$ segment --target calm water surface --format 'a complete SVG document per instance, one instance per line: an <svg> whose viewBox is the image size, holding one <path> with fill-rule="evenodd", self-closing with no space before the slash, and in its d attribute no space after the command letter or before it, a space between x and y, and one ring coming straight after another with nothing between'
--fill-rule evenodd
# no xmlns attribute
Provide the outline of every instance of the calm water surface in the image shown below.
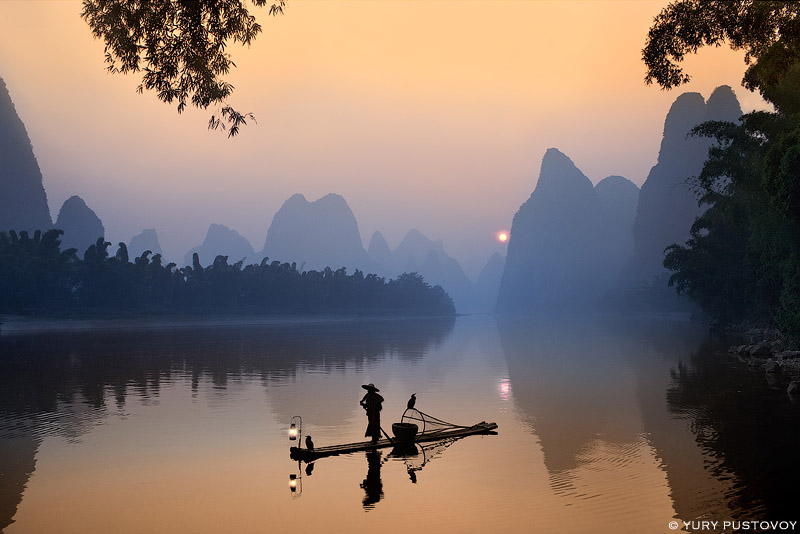
<svg viewBox="0 0 800 534"><path fill-rule="evenodd" d="M743 520L798 520L795 503L800 409L785 395L785 379L769 384L762 370L751 370L726 355L695 325L667 321L611 324L595 320L555 325L528 320L503 321L489 317L465 317L449 320L386 320L113 329L0 334L0 530L5 533L280 532L670 532L669 521L716 520ZM287 432L292 415L303 416L303 431L319 446L363 440L366 418L358 403L365 383L375 382L384 397L383 427L399 419L412 392L421 410L458 424L497 421L499 434L429 444L406 457L389 454L392 449L320 459L311 466L290 460ZM290 474L299 477L297 493L289 490Z"/></svg>

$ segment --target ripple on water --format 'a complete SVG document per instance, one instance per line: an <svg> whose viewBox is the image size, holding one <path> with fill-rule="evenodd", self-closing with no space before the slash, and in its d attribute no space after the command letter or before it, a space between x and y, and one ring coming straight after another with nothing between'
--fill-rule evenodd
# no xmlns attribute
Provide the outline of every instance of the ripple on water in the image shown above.
<svg viewBox="0 0 800 534"><path fill-rule="evenodd" d="M664 474L657 466L651 449L644 439L630 442L618 443L597 439L587 443L576 457L577 466L550 474L550 485L553 493L566 501L563 505L579 508L593 515L611 520L624 518L625 525L629 527L639 523L643 528L648 525L652 526L652 510L665 507L665 489L667 485Z"/></svg>

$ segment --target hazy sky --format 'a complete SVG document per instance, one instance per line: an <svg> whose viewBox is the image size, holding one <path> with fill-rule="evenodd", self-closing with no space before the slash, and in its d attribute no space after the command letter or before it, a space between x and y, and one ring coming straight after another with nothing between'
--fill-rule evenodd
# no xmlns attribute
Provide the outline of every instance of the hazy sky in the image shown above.
<svg viewBox="0 0 800 534"><path fill-rule="evenodd" d="M201 242L210 223L224 224L239 231L260 251L273 215L290 195L301 192L311 201L331 192L343 195L356 215L365 247L375 229L381 231L393 249L412 226L443 243L473 279L493 251L505 248L494 239L497 231L509 228L514 214L534 189L542 156L552 146L567 154L594 183L611 174L621 174L640 186L656 161L665 114L681 91L697 91L707 97L717 85L731 84L746 111L765 106L759 97L742 89L743 54L723 48L705 50L685 63L694 81L679 91L666 92L643 83L645 69L639 55L652 19L668 2L632 1L330 1L289 0L285 15L272 19L265 10L250 6L265 29L250 48L230 47L237 68L228 79L237 87L230 101L241 111L253 111L258 121L233 140L205 128L211 111L177 112L151 95L135 93L140 77L107 74L102 49L79 16L80 1L7 1L0 2L0 72L29 134L43 175L53 220L65 198L78 193L102 219L109 242L127 241L144 228L156 227L166 257L174 261Z"/></svg>

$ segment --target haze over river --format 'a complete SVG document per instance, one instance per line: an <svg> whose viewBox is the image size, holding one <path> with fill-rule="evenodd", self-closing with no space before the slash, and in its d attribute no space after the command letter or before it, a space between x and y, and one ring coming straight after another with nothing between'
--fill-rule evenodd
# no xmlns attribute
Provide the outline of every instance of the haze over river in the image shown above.
<svg viewBox="0 0 800 534"><path fill-rule="evenodd" d="M700 533L699 521L719 521L713 532L731 531L722 521L796 521L796 454L800 409L785 393L785 377L770 385L762 369L751 369L726 354L727 343L712 341L702 326L671 320L614 322L591 319L558 324L467 315L456 319L259 321L155 327L150 323L91 329L16 331L5 326L0 335L0 527L3 533L286 532L533 532L620 533L669 532L672 520L682 529ZM495 421L498 435L467 437L453 442L428 444L406 457L391 455L391 449L319 459L311 466L290 460L287 432L292 416L301 415L303 437L311 435L317 447L363 440L366 418L358 403L370 381L380 388L384 401L382 427L399 421L410 395L416 392L418 409L457 424ZM299 477L297 492L289 491L290 474Z"/></svg>

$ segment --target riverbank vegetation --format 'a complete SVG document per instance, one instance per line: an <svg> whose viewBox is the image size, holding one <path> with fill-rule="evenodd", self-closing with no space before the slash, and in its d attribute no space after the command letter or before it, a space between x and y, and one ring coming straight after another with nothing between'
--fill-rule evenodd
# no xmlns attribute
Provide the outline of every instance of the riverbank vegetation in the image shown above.
<svg viewBox="0 0 800 534"><path fill-rule="evenodd" d="M229 265L227 256L218 256L210 266L203 267L195 253L192 266L178 268L174 263L164 264L161 255L147 252L130 262L126 245L122 242L113 256L109 252L110 243L100 238L79 258L75 249L60 250L61 230L54 229L45 232L37 231L32 236L25 232L0 232L0 313L116 312L171 313L220 312L253 313L341 313L419 315L455 315L453 301L440 286L430 286L417 273L405 273L391 280L357 271L347 275L346 269L301 272L296 265L265 259L260 263L244 266L242 261Z"/></svg>
<svg viewBox="0 0 800 534"><path fill-rule="evenodd" d="M796 340L800 337L800 69L800 5L794 2L716 1L683 0L670 4L654 21L642 56L648 68L647 83L655 82L667 90L690 80L679 65L686 54L695 53L701 46L718 46L724 43L745 52L746 70L742 84L749 90L758 91L775 110L746 113L738 123L708 122L697 127L692 134L715 138L718 144L711 149L702 173L693 182L700 202L709 209L694 223L688 243L667 247L664 265L673 272L669 282L697 303L722 326L743 322L774 326Z"/></svg>

